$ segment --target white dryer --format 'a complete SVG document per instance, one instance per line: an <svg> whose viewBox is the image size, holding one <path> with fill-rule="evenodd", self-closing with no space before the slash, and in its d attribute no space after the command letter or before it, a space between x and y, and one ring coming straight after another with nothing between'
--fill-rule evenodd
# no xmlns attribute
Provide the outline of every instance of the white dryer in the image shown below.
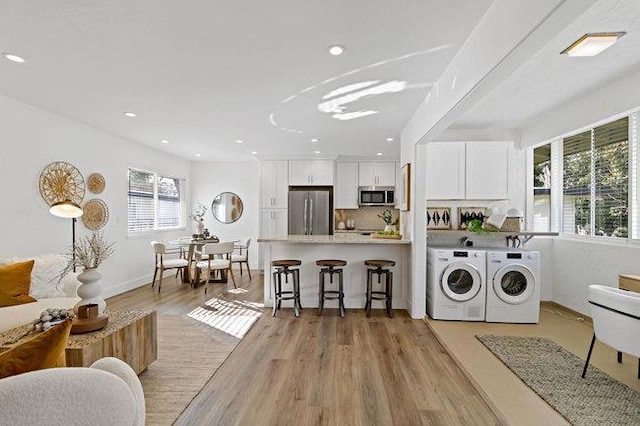
<svg viewBox="0 0 640 426"><path fill-rule="evenodd" d="M517 323L538 323L539 319L540 301L540 257L539 252L514 249L493 249L487 249L486 257L487 261L486 273L488 285L486 303L486 322Z"/></svg>
<svg viewBox="0 0 640 426"><path fill-rule="evenodd" d="M484 250L446 247L429 247L427 251L427 314L434 319L476 321L484 321L485 315L486 281L486 260Z"/></svg>

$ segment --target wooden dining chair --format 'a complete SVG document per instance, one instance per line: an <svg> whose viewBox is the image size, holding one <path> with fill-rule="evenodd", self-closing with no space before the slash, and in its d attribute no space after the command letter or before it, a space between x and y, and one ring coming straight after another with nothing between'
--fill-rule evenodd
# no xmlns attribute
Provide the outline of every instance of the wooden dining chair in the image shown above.
<svg viewBox="0 0 640 426"><path fill-rule="evenodd" d="M251 242L251 238L247 238L247 239L239 241L235 244L234 248L234 252L231 257L232 264L238 263L240 270L241 277L243 273L242 263L246 264L246 266L250 280L251 280L251 274L248 261L248 257L249 247Z"/></svg>
<svg viewBox="0 0 640 426"><path fill-rule="evenodd" d="M155 254L155 269L152 284L152 288L154 287L159 271L159 282L158 291L161 291L162 280L164 271L171 269L176 269L176 278L178 273L184 274L184 269L188 266L189 262L182 257L182 251L173 252L167 249L167 247L165 243L158 241L152 241L151 244ZM167 259L166 257L172 254L179 254L180 258L175 258Z"/></svg>
<svg viewBox="0 0 640 426"><path fill-rule="evenodd" d="M206 271L205 294L206 294L207 289L206 285L214 272L219 272L222 274L230 274L233 282L234 288L237 288L231 265L231 257L234 247L234 242L232 241L226 242L205 244L203 248L203 254L207 256L206 258L197 262L196 267L201 270Z"/></svg>

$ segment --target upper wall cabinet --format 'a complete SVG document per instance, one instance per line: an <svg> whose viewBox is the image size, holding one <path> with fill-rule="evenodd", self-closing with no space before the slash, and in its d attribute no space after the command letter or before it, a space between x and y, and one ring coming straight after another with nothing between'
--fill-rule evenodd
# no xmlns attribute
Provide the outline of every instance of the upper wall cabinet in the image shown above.
<svg viewBox="0 0 640 426"><path fill-rule="evenodd" d="M426 174L426 193L427 199L477 199L484 200L509 198L509 143L505 142L432 142L427 145Z"/></svg>
<svg viewBox="0 0 640 426"><path fill-rule="evenodd" d="M260 208L288 208L288 168L287 161L264 161L260 163Z"/></svg>
<svg viewBox="0 0 640 426"><path fill-rule="evenodd" d="M396 182L396 162L359 162L359 186L395 186Z"/></svg>
<svg viewBox="0 0 640 426"><path fill-rule="evenodd" d="M289 162L289 185L295 186L318 185L334 185L334 163L330 160L296 160Z"/></svg>
<svg viewBox="0 0 640 426"><path fill-rule="evenodd" d="M358 163L354 162L340 162L336 164L336 182L334 196L334 205L336 209L353 209L358 208Z"/></svg>

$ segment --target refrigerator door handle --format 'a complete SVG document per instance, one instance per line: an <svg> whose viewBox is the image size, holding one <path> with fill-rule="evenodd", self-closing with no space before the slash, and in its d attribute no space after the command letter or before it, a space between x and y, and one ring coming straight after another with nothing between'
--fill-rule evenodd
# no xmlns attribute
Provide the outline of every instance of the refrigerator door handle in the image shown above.
<svg viewBox="0 0 640 426"><path fill-rule="evenodd" d="M304 235L308 235L308 201L310 201L306 198L305 197L304 202L303 218L304 228Z"/></svg>
<svg viewBox="0 0 640 426"><path fill-rule="evenodd" d="M313 199L309 199L310 203L309 216L310 214L309 223L309 235L313 235Z"/></svg>

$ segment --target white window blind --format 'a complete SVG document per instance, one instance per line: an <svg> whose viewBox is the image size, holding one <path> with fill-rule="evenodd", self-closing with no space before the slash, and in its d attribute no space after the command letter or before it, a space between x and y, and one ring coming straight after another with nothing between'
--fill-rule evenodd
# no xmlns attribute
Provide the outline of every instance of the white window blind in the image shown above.
<svg viewBox="0 0 640 426"><path fill-rule="evenodd" d="M562 232L567 234L594 235L627 238L628 234L629 153L628 130L628 117L624 118L563 139L563 171Z"/></svg>
<svg viewBox="0 0 640 426"><path fill-rule="evenodd" d="M184 225L184 204L180 179L160 176L156 173L137 169L128 168L128 233L133 234L161 229L169 229L178 228Z"/></svg>

